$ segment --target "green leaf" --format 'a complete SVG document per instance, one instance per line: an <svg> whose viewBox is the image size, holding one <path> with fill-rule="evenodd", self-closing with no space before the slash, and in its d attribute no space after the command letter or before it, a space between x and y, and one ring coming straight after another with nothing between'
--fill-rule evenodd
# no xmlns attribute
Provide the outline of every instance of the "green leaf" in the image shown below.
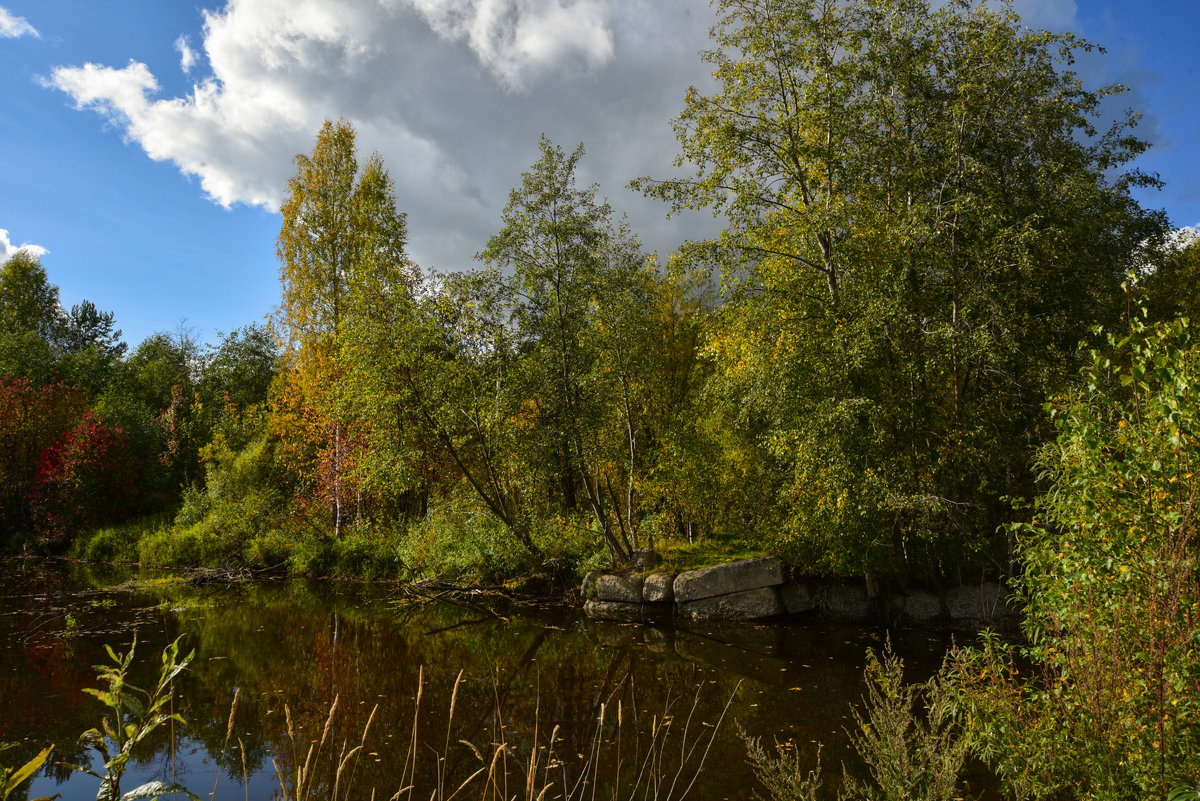
<svg viewBox="0 0 1200 801"><path fill-rule="evenodd" d="M50 745L29 761L14 771L5 779L3 788L3 796L6 800L9 795L19 785L32 776L42 765L55 747Z"/></svg>

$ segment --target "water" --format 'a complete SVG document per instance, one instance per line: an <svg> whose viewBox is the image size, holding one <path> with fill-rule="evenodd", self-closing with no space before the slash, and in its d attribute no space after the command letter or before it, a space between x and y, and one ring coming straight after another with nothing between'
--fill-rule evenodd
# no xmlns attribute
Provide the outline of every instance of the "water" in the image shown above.
<svg viewBox="0 0 1200 801"><path fill-rule="evenodd" d="M401 604L399 587L345 583L284 581L190 588L167 574L95 568L76 564L9 560L0 563L0 741L21 744L0 758L11 766L55 743L55 763L89 761L77 742L80 732L99 725L103 707L83 689L98 686L92 666L108 662L105 643L124 653L136 631L139 645L131 683L141 688L153 683L162 647L182 634L183 651L196 651L191 667L176 681L173 706L187 725L164 726L135 751L122 791L151 779L179 782L203 798L264 799L281 797L278 771L291 778L324 731L334 698L338 706L310 770L314 797L330 798L337 780L339 797L387 799L410 783L416 787L406 798L428 798L440 779L449 793L504 741L510 747L495 764L507 770L508 796L519 795L535 747L539 766L555 759L550 799L579 781L582 762L592 755L601 787L632 784L652 743L666 743L646 776L657 782L659 796L687 799L754 798L753 775L737 730L797 749L809 760L823 742L822 764L833 782L848 755L845 730L861 697L864 650L881 646L886 635L881 629L792 624L658 628L590 621L574 610L556 605L495 607L472 598L427 604ZM935 670L949 640L942 634L910 631L891 634L914 679ZM34 779L30 797L60 793L65 800L95 798L99 780L51 764ZM341 755L363 746L336 779ZM235 688L240 698L231 732L227 727ZM462 677L450 720L451 699L460 670ZM415 747L416 768L406 766Z"/></svg>

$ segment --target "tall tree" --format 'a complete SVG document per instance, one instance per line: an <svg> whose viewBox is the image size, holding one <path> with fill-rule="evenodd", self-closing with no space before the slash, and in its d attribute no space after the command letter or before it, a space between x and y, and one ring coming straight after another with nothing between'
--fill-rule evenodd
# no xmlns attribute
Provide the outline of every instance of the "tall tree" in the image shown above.
<svg viewBox="0 0 1200 801"><path fill-rule="evenodd" d="M59 342L64 330L65 316L59 302L58 287L49 282L46 272L37 256L21 249L0 267L0 374L26 377L35 383L42 384L55 380Z"/></svg>
<svg viewBox="0 0 1200 801"><path fill-rule="evenodd" d="M675 125L682 149L678 162L699 167L694 177L634 184L678 207L712 207L730 222L717 245L731 290L723 330L710 341L731 406L746 409L766 461L776 465L770 487L784 508L784 541L825 569L846 571L907 562L914 570L978 548L1009 512L1001 498L1031 495L1031 450L1045 435L1040 408L1044 396L1073 374L1075 346L1095 322L1112 318L1120 277L1135 263L1139 242L1160 230L1162 219L1139 208L1128 190L1154 181L1124 167L1144 148L1123 121L1104 133L1092 128L1100 100L1113 89L1088 90L1069 69L1074 53L1089 46L1069 36L1027 30L1009 6L954 0L935 10L924 0L722 0L711 53L718 89L710 96L691 88Z"/></svg>
<svg viewBox="0 0 1200 801"><path fill-rule="evenodd" d="M346 478L348 462L352 461L346 422L339 410L342 367L339 362L340 332L355 293L378 287L385 293L406 291L405 230L404 216L396 211L392 183L377 153L360 168L355 153L355 132L349 123L325 121L311 155L296 156L297 174L289 180L288 195L281 209L283 220L276 247L281 266L282 300L276 320L295 390L313 416L323 468L322 493L329 505L336 533L351 512Z"/></svg>
<svg viewBox="0 0 1200 801"><path fill-rule="evenodd" d="M648 263L637 241L624 225L615 224L609 203L596 201L596 187L577 188L575 171L584 152L582 144L570 155L543 136L540 143L541 157L522 178L501 215L505 227L491 237L478 259L512 272L515 306L514 315L529 385L526 395L537 407L538 433L545 438L545 454L560 465L560 485L569 499L578 486L614 560L625 562L634 546L631 472L621 481L611 469L614 444L623 462L639 460L628 377L631 366L624 337L611 335L630 326L647 312L645 271Z"/></svg>

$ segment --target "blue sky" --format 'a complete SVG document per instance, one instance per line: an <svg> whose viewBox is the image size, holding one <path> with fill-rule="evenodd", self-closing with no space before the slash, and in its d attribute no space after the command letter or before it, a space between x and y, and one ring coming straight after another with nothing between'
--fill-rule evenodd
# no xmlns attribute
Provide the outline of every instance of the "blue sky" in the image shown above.
<svg viewBox="0 0 1200 801"><path fill-rule="evenodd" d="M296 153L309 150L322 118L343 116L357 125L362 152L380 151L397 185L398 207L409 214L410 252L419 264L444 270L465 268L496 226L508 192L535 157L540 132L566 147L585 141L584 180L595 181L651 247L664 251L715 226L706 214L666 221L663 206L632 194L624 186L632 176L667 173L676 148L669 124L690 84L705 85L707 71L695 53L705 47L713 13L702 0L209 0L199 3L127 0L0 0L0 230L0 256L25 243L44 249L43 262L67 306L86 298L113 312L131 345L156 331L190 328L203 341L266 316L278 301L277 208ZM1079 64L1094 85L1118 80L1132 89L1121 102L1145 113L1140 131L1154 146L1138 165L1166 180L1165 190L1141 197L1145 205L1165 209L1176 227L1200 224L1200 109L1196 33L1200 28L1200 0L1022 0L1015 5L1032 25L1076 31L1109 51Z"/></svg>

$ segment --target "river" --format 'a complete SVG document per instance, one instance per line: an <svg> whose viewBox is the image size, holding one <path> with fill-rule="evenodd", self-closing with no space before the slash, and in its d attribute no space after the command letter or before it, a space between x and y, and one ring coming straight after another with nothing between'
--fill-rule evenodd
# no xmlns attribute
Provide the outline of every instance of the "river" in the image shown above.
<svg viewBox="0 0 1200 801"><path fill-rule="evenodd" d="M195 658L175 683L172 707L187 723L164 725L136 749L121 790L155 779L181 784L203 799L282 799L281 782L294 794L296 770L310 761L306 783L314 798L401 798L428 799L440 785L442 799L482 767L464 798L535 796L549 782L546 800L567 795L594 798L624 797L707 800L755 798L754 778L739 729L812 760L820 742L825 775L834 783L848 754L846 730L864 691L862 672L866 648L879 649L888 635L883 629L805 623L665 628L595 622L565 604L497 604L466 596L413 604L396 585L281 580L191 587L172 574L74 563L10 559L0 563L0 742L18 742L0 761L12 766L54 743L55 756L32 782L29 798L60 793L65 800L95 799L99 780L61 766L90 760L77 743L80 732L99 726L104 707L84 689L98 686L93 666L110 662L105 645L124 653L136 632L138 645L131 681L137 688L153 684L162 647L176 638ZM890 635L915 679L935 670L950 641L944 633L902 629ZM535 793L524 789L533 764Z"/></svg>

